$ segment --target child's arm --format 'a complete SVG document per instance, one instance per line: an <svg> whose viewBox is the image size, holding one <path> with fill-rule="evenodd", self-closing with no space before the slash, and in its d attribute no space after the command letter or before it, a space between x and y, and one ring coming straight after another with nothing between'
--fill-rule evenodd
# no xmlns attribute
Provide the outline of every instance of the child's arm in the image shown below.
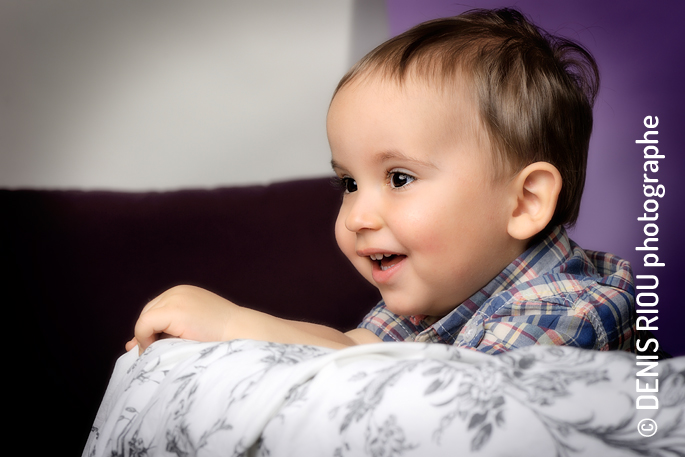
<svg viewBox="0 0 685 457"><path fill-rule="evenodd" d="M145 306L135 326L135 337L127 343L126 349L130 351L137 343L141 352L163 335L168 335L198 341L224 341L236 339L250 339L292 344L307 344L337 349L353 345L380 342L380 338L367 329L356 329L347 333L343 333L329 327L303 322L282 319L251 309L241 307L206 290L191 286L177 286L165 292Z"/></svg>

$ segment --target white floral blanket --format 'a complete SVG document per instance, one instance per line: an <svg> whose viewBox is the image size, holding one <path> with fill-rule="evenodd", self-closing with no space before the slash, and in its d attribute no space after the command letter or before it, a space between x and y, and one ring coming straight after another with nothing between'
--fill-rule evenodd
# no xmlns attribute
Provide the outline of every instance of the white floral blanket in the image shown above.
<svg viewBox="0 0 685 457"><path fill-rule="evenodd" d="M170 339L155 342L140 358L136 348L119 359L85 448L83 456L156 456L405 456L685 456L685 356L660 362L655 376L638 378L635 355L616 352L596 352L563 347L536 346L494 356L438 344L386 343L356 347L337 351L308 346L286 345L244 340L220 343L200 343ZM640 395L656 395L659 409L637 409L636 398ZM636 393L636 379L642 388L658 379L658 393ZM646 398L640 404L654 404L654 398Z"/></svg>

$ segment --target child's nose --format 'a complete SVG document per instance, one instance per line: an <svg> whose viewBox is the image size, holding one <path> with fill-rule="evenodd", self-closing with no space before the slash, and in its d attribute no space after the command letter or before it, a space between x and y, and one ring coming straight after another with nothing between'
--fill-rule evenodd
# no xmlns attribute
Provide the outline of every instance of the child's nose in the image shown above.
<svg viewBox="0 0 685 457"><path fill-rule="evenodd" d="M383 221L380 214L378 202L371 196L365 195L356 195L345 220L345 225L347 229L353 232L358 232L362 230L378 230L382 225Z"/></svg>

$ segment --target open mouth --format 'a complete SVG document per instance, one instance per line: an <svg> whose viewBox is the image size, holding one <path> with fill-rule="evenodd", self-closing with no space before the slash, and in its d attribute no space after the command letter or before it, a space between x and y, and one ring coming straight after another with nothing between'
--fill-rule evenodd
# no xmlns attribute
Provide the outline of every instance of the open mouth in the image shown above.
<svg viewBox="0 0 685 457"><path fill-rule="evenodd" d="M407 255L395 254L388 254L373 254L369 256L372 261L376 262L378 266L381 271L385 271L391 268L403 260Z"/></svg>

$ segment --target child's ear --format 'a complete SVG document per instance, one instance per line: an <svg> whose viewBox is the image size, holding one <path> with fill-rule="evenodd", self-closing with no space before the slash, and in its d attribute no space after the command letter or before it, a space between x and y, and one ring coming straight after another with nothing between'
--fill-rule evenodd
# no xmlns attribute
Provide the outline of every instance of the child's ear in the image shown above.
<svg viewBox="0 0 685 457"><path fill-rule="evenodd" d="M536 235L546 227L554 215L557 201L562 185L562 178L556 167L547 162L535 162L525 168L516 175L512 181L512 191L515 196L514 208L511 215L508 226L508 235L520 240L527 240Z"/></svg>

